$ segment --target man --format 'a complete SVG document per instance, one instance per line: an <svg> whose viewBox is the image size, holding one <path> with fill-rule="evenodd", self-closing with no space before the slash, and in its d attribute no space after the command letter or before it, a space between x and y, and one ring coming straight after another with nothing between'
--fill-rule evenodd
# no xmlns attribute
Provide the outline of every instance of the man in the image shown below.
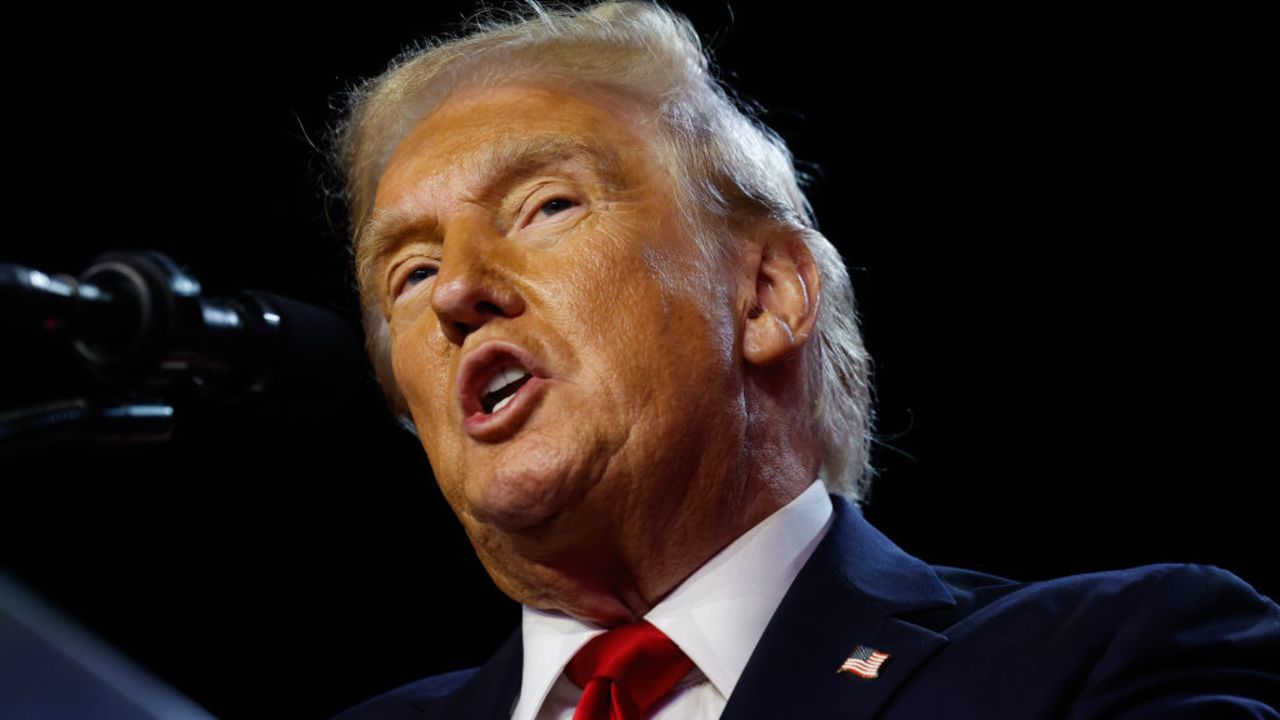
<svg viewBox="0 0 1280 720"><path fill-rule="evenodd" d="M777 137L743 115L713 80L695 35L681 18L650 4L623 3L555 13L541 11L408 56L357 94L342 138L357 267L374 362L391 404L416 428L440 486L496 584L525 607L521 630L482 668L424 680L355 708L343 718L799 718L1280 717L1280 610L1229 574L1173 565L1028 585L927 564L905 554L863 521L854 505L868 484L869 403L866 358L857 329L849 277L832 245L814 229L789 156Z"/></svg>

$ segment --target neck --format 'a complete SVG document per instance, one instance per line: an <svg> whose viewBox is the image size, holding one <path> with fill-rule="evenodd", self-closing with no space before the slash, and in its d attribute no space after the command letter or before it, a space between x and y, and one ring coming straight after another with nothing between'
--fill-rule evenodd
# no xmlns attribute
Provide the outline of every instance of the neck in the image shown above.
<svg viewBox="0 0 1280 720"><path fill-rule="evenodd" d="M645 476L601 485L639 488L634 497L587 497L579 511L525 531L472 539L484 564L500 588L518 602L534 608L564 612L582 621L609 627L638 620L708 560L747 531L797 497L817 476L820 454L810 435L807 409L792 400L803 393L749 391L737 433L717 426L704 437L691 438L682 452L670 452L671 461ZM668 479L659 493L651 485L653 476Z"/></svg>

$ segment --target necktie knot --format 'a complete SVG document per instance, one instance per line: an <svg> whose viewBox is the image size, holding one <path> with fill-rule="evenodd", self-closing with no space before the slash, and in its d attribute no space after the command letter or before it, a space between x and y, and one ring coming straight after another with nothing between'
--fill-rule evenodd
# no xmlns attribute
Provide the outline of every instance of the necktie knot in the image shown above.
<svg viewBox="0 0 1280 720"><path fill-rule="evenodd" d="M584 691L573 720L641 720L692 668L694 663L663 633L645 620L613 629L592 639L573 658L566 669L569 678Z"/></svg>

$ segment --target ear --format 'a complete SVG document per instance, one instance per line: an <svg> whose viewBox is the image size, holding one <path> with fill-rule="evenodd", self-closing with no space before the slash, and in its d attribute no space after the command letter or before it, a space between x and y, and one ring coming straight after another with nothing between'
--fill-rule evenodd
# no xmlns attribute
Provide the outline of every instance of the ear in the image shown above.
<svg viewBox="0 0 1280 720"><path fill-rule="evenodd" d="M805 243L795 233L774 233L753 247L748 257L747 271L754 276L754 288L747 291L744 315L743 354L745 361L758 366L766 366L787 358L806 344L814 328L818 309L821 282L817 268Z"/></svg>

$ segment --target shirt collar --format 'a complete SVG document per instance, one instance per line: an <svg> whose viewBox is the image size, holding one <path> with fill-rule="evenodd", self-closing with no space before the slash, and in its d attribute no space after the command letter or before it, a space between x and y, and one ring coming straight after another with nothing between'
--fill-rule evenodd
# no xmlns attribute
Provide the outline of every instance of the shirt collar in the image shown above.
<svg viewBox="0 0 1280 720"><path fill-rule="evenodd" d="M820 479L793 500L739 537L689 576L645 616L687 654L723 697L728 699L768 623L794 579L830 526L833 506ZM539 611L526 606L523 610L522 629L524 656L521 694L512 720L532 720L566 664L587 641L605 630L557 612Z"/></svg>

